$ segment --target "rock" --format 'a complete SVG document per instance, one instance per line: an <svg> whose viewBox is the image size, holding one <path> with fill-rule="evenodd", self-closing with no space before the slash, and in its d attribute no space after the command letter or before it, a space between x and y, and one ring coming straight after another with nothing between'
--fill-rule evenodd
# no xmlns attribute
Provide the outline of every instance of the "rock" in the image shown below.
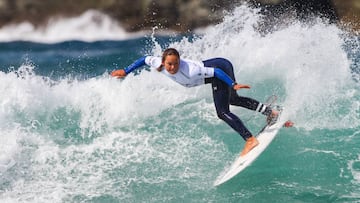
<svg viewBox="0 0 360 203"><path fill-rule="evenodd" d="M162 28L168 28L180 31L187 31L196 28L219 22L222 18L224 9L232 9L234 4L249 1L254 5L266 7L269 11L266 15L273 16L277 16L279 20L285 22L284 18L290 13L295 10L298 18L303 19L312 14L325 16L330 19L330 22L340 22L350 26L351 29L360 30L360 0L235 0L231 1L223 0L102 0L98 1L82 0L53 0L49 1L37 0L0 0L0 26L11 23L15 23L24 21L28 21L36 25L46 24L49 18L53 17L62 16L66 17L79 15L89 9L97 9L109 15L120 22L129 31L134 31L151 28L155 26Z"/></svg>
<svg viewBox="0 0 360 203"><path fill-rule="evenodd" d="M333 0L334 7L335 7L338 14L343 25L349 28L349 29L357 31L359 34L360 30L360 1L358 0Z"/></svg>

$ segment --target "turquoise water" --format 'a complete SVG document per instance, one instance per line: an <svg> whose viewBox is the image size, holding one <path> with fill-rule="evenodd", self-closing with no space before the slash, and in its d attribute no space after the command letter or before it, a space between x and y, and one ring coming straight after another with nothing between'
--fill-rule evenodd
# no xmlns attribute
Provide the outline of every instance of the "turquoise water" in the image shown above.
<svg viewBox="0 0 360 203"><path fill-rule="evenodd" d="M359 38L346 34L337 27L319 22L308 24L294 22L283 28L267 34L261 34L253 27L262 18L255 11L244 7L239 7L221 23L206 30L203 36L147 36L131 40L86 42L72 41L51 44L17 41L0 43L0 202L360 202L360 149ZM231 163L243 147L244 141L223 122L218 119L212 102L211 89L208 85L189 89L176 84L157 72L144 70L139 74L131 74L124 80L111 79L107 73L118 67L124 67L144 54L161 55L161 49L168 46L175 47L180 51L182 57L199 60L215 57L226 57L233 62L238 82L252 85L250 90L240 90L239 94L265 101L271 94L279 95L278 102L285 107L285 116L296 123L294 128L280 130L279 134L262 155L246 170L224 185L215 188L212 183ZM240 116L252 132L256 133L265 124L263 116L250 111L233 107L233 112Z"/></svg>

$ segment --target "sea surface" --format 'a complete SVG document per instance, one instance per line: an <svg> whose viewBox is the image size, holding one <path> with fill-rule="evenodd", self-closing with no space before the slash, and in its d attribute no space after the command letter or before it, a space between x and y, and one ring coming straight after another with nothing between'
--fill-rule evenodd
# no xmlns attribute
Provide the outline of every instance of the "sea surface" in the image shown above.
<svg viewBox="0 0 360 203"><path fill-rule="evenodd" d="M132 34L120 32L121 28L102 14L92 11L77 18L55 21L50 26L39 31L27 24L14 25L0 29L0 202L241 202L360 202L360 37L344 31L335 25L330 25L319 19L311 22L294 21L269 32L259 31L258 25L263 19L258 11L242 5L226 16L222 23L188 35L162 34L155 28L153 32ZM237 91L241 95L251 97L264 102L272 95L277 95L277 103L285 107L284 116L296 123L294 127L280 130L276 138L256 161L244 171L230 181L218 187L213 186L214 181L231 163L238 155L245 143L240 136L222 121L217 118L209 84L193 88L184 88L156 71L145 68L121 80L109 77L111 70L125 67L143 55L161 55L162 50L168 47L177 48L184 59L203 60L214 57L225 57L233 63L238 83L250 84L251 89ZM237 114L255 135L263 126L266 120L262 114L237 107L232 107L232 111ZM98 16L96 25L91 21L93 15Z"/></svg>

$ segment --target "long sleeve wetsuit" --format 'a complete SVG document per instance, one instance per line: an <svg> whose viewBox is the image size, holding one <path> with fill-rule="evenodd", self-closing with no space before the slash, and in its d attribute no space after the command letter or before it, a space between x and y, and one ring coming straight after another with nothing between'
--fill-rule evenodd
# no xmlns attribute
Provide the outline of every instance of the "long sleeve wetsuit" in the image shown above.
<svg viewBox="0 0 360 203"><path fill-rule="evenodd" d="M246 140L252 136L251 132L247 129L241 120L234 114L230 112L229 105L241 106L245 108L263 113L265 115L271 115L271 108L253 99L239 96L233 88L236 82L231 62L223 58L213 58L201 62L183 59L180 59L179 70L174 74L170 74L165 68L161 71L162 73L176 82L186 87L192 87L208 83L212 83L213 97L218 117L223 120ZM147 65L153 68L158 68L161 64L161 57L146 56L139 59L125 69L127 74L144 65Z"/></svg>

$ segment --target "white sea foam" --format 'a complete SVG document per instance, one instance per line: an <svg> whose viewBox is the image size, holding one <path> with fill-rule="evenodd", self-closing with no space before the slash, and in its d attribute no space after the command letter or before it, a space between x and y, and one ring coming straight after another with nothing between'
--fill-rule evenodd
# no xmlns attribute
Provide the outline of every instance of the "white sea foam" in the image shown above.
<svg viewBox="0 0 360 203"><path fill-rule="evenodd" d="M115 126L135 122L137 119L155 115L164 110L188 100L197 96L198 88L188 89L172 82L168 79L160 74L153 72L144 71L140 76L129 75L127 79L122 81L105 76L82 81L64 79L56 82L41 76L34 75L33 66L29 65L24 65L16 72L11 72L7 74L0 72L1 81L2 105L2 113L0 119L3 121L1 125L6 125L8 116L18 113L23 113L30 118L51 112L61 108L81 113L81 120L80 127L89 128L93 128L99 131L102 125ZM33 125L37 126L37 121L34 120Z"/></svg>
<svg viewBox="0 0 360 203"><path fill-rule="evenodd" d="M354 181L356 181L359 185L360 183L360 157L359 155L358 159L349 161L348 166L353 176Z"/></svg>
<svg viewBox="0 0 360 203"><path fill-rule="evenodd" d="M205 114L209 109L213 110L213 105L204 104L202 98L197 98L201 92L198 88L188 89L174 83L156 72L144 72L138 76L129 75L127 79L122 81L105 76L82 81L65 79L56 81L34 74L32 65L23 65L17 72L5 73L0 72L0 87L1 97L0 128L3 133L0 138L8 141L0 143L4 157L0 159L3 163L8 159L14 159L18 164L6 172L7 178L12 179L11 184L12 189L1 194L0 199L5 201L44 202L48 200L54 202L69 201L77 195L84 195L89 198L110 192L113 196L122 199L129 199L132 194L130 184L149 184L160 183L181 177L206 179L202 173L205 168L188 167L193 163L192 155L205 153L202 149L211 147L216 150L202 155L202 159L212 159L216 152L224 150L222 144L210 139L206 134L198 131L195 123L181 130L176 130L175 136L167 134L173 127L167 124L161 129L156 128L157 123L161 124L166 119L175 121L180 120L176 114L183 112L175 110L174 114L159 120L150 120L155 123L154 133L137 131L145 125L146 120L182 103L191 101L188 108L202 110ZM71 135L74 139L91 139L91 143L79 144L59 145L59 142L70 142L71 138L65 139L66 132L74 122L79 130L74 130ZM124 132L118 132L118 128L125 128ZM173 172L174 167L183 169ZM160 178L153 173L161 174ZM145 126L151 126L150 122ZM9 178L13 176L18 178Z"/></svg>
<svg viewBox="0 0 360 203"><path fill-rule="evenodd" d="M107 15L95 10L90 10L77 17L67 18L51 18L46 25L37 27L28 22L24 22L17 24L4 25L0 30L0 42L19 41L29 41L45 43L53 43L72 40L86 41L89 42L103 40L122 40L140 37L144 35L144 32L130 33L125 31L118 22L108 16Z"/></svg>
<svg viewBox="0 0 360 203"><path fill-rule="evenodd" d="M2 131L1 134L0 139L1 143L0 154L0 175L4 173L16 164L16 156L19 149L18 140L16 139L18 139L16 135L17 133L17 129L13 129L15 130Z"/></svg>
<svg viewBox="0 0 360 203"><path fill-rule="evenodd" d="M296 21L284 28L265 35L259 34L255 28L261 17L256 10L249 9L245 6L236 8L232 15L226 16L223 23L208 29L204 36L192 42L185 40L170 45L179 49L183 56L197 60L215 57L224 57L229 59L233 62L238 82L250 84L255 89L263 83L276 82L263 93L269 95L273 94L280 95L279 100L286 108L285 113L288 117L296 122L297 126L310 130L316 128L324 128L331 129L355 127L359 127L359 88L352 76L350 66L351 62L344 49L346 37L343 32L335 25L330 25L320 20L309 24ZM240 90L239 93L246 93L247 90Z"/></svg>

